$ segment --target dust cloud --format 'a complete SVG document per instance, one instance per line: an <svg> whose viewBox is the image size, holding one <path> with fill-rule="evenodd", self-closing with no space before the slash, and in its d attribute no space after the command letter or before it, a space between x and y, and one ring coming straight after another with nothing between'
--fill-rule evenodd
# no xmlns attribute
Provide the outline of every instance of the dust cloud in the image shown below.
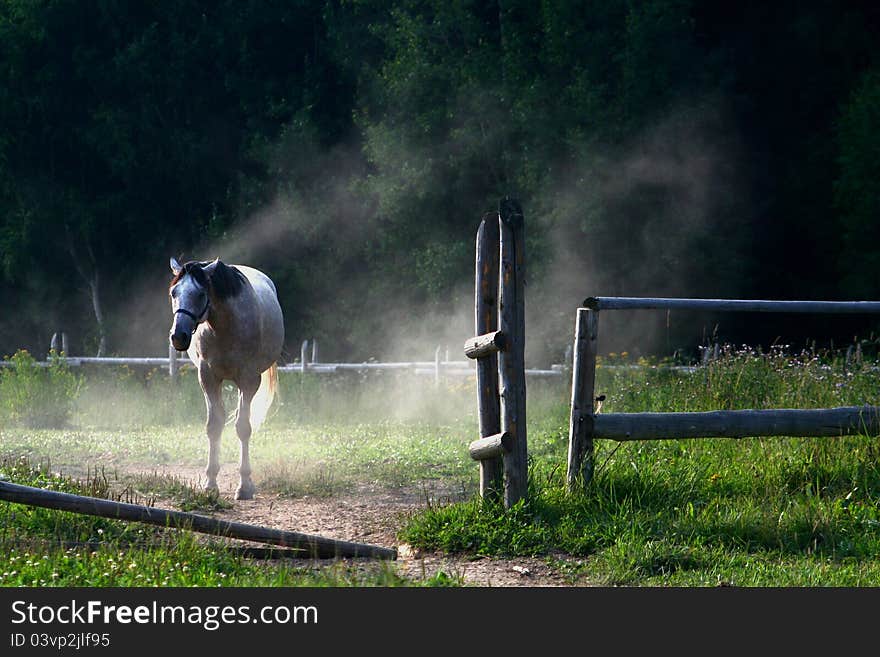
<svg viewBox="0 0 880 657"><path fill-rule="evenodd" d="M737 132L718 99L705 99L676 109L622 146L581 145L577 157L554 168L560 174L539 193L520 198L526 218L526 352L527 366L543 368L562 362L573 333L576 309L587 296L735 296L748 274L739 268L749 200L744 188ZM277 284L288 328L283 362L296 360L302 340L317 338L323 360L432 361L439 345L443 359L463 360L462 344L473 332L473 259L468 261L455 285L429 300L412 297L377 298L377 292L397 271L366 260L363 254L382 239L381 199L369 203L358 184L368 175L362 154L352 145L323 153L312 151L296 154L279 146L279 158L297 161L279 180L273 201L261 208L241 210L244 219L193 248L193 254L168 254L189 259L221 259L264 269ZM694 350L703 335L712 332L717 317L657 311L608 312L600 326L600 351L628 351L634 355ZM170 314L166 291L170 273L164 261L132 292L128 301L145 321L131 324L114 346L122 353L166 353ZM474 237L482 214L496 207L497 198L474 198L470 227L447 237L472 259ZM327 293L304 302L287 292L312 286ZM384 155L390 161L414 161L419 152Z"/></svg>
<svg viewBox="0 0 880 657"><path fill-rule="evenodd" d="M736 133L717 102L705 102L698 106L681 107L620 148L589 150L567 173L560 185L536 202L545 211L535 219L547 245L532 268L539 270L527 295L530 345L536 358L558 360L564 347L555 336L565 335L569 342L573 333L576 308L589 296L710 297L737 296L737 281L743 281L745 273L738 270L744 217L748 216ZM668 315L663 311L614 311L602 316L599 338L599 351L670 355L693 348L718 318L684 311Z"/></svg>

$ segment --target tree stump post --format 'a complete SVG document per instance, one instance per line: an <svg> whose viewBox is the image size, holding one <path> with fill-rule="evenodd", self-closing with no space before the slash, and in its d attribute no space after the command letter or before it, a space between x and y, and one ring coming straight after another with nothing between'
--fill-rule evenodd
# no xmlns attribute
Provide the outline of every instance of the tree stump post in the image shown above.
<svg viewBox="0 0 880 657"><path fill-rule="evenodd" d="M481 221L476 238L475 307L475 335L479 336L495 332L498 326L499 261L499 221L497 213L488 213ZM500 405L498 393L498 358L496 353L489 353L477 359L476 368L478 399L479 433L481 439L500 434ZM501 455L479 460L480 476L480 494L485 500L500 501L503 488L502 469L503 465Z"/></svg>
<svg viewBox="0 0 880 657"><path fill-rule="evenodd" d="M579 308L577 314L574 340L572 374L572 384L567 479L567 491L572 492L579 487L586 487L592 477L593 469L594 400L598 326L598 312L584 308Z"/></svg>

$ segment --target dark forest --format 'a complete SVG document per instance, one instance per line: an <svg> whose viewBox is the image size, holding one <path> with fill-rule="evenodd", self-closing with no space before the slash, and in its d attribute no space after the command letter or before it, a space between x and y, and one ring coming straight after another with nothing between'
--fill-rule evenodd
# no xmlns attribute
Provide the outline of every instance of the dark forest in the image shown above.
<svg viewBox="0 0 880 657"><path fill-rule="evenodd" d="M290 361L304 338L317 337L327 359L424 356L445 340L456 356L472 329L474 235L480 218L508 194L520 200L526 216L528 360L558 363L570 338L577 306L588 296L684 296L717 298L880 300L880 5L874 2L580 1L232 1L1 0L0 23L0 356L24 347L43 357L53 332L66 331L73 355L162 355L167 352L169 259L210 259L258 266L274 278L284 308ZM624 316L607 332L605 348L663 355L691 355L707 339L752 344L877 341L876 318L653 315Z"/></svg>

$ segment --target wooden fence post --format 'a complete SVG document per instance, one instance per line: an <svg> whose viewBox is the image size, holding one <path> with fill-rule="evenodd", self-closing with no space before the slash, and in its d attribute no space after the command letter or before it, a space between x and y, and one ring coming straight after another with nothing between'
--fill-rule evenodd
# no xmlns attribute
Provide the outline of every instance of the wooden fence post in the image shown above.
<svg viewBox="0 0 880 657"><path fill-rule="evenodd" d="M516 201L507 197L499 202L500 261L499 328L507 338L507 348L499 353L499 372L501 380L500 402L502 431L511 436L511 451L503 453L504 471L504 505L509 509L528 494L528 459L526 421L526 395L524 357L525 336L524 327L524 235L522 210Z"/></svg>
<svg viewBox="0 0 880 657"><path fill-rule="evenodd" d="M302 376L306 373L308 362L308 340L304 340L301 345L301 363L300 367Z"/></svg>
<svg viewBox="0 0 880 657"><path fill-rule="evenodd" d="M476 238L475 307L475 337L496 332L498 325L499 260L499 221L497 213L488 213L481 221ZM477 359L476 366L479 426L480 439L500 434L500 410L498 392L498 358L496 353L489 353ZM502 456L496 455L479 460L480 476L480 494L485 500L500 501L503 488L502 471Z"/></svg>
<svg viewBox="0 0 880 657"><path fill-rule="evenodd" d="M593 468L593 449L594 417L593 409L597 348L598 312L584 308L579 308L577 313L573 353L571 407L570 415L567 481L567 490L572 493L580 484L584 488L592 478Z"/></svg>
<svg viewBox="0 0 880 657"><path fill-rule="evenodd" d="M69 356L68 345L68 341L66 332L54 332L50 342L50 351L54 350L58 355Z"/></svg>
<svg viewBox="0 0 880 657"><path fill-rule="evenodd" d="M438 345L435 350L434 363L435 366L434 371L434 384L439 387L441 379L441 347L442 346Z"/></svg>
<svg viewBox="0 0 880 657"><path fill-rule="evenodd" d="M179 363L178 362L178 353L174 346L169 343L168 351L169 357L169 366L168 364L169 377L172 384L175 384L178 380Z"/></svg>

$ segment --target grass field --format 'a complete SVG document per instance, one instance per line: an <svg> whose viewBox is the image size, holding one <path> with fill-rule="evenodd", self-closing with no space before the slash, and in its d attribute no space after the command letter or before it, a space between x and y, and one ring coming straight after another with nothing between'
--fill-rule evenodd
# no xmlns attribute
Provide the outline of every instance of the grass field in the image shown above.
<svg viewBox="0 0 880 657"><path fill-rule="evenodd" d="M401 525L398 539L419 548L469 556L539 556L570 580L609 585L880 586L880 442L877 437L704 439L620 443L597 441L595 480L587 492L572 496L564 494L569 382L529 382L530 500L507 513L476 498L477 469L465 450L476 428L474 382L448 382L435 389L431 380L389 376L305 377L286 373L282 378L281 401L252 444L258 488L289 497L343 495L364 481L390 488L441 483L459 502L432 501ZM209 510L230 502L209 498L186 481L142 475L144 469L169 463L203 467L205 454L201 395L191 371L173 391L161 372L65 373L59 365L59 390L22 364L18 386L31 386L19 398L35 400L28 415L0 400L0 412L8 416L0 432L0 473L14 481L115 497L171 497L178 507ZM3 503L0 507L0 585L145 585L386 586L415 584L386 563L367 570L343 563L322 570L291 562L260 563L245 557L221 540L201 541L185 534ZM624 353L601 360L596 393L608 396L603 411L668 411L780 407L803 408L880 403L880 378L874 361L845 362L829 355L727 349L721 359L690 375L631 361ZM221 461L235 464L238 446L231 428L226 428ZM451 586L460 583L440 571L423 583ZM60 428L57 406L71 399ZM56 411L39 414L47 399ZM14 385L6 374L0 387ZM641 367L614 369L622 363Z"/></svg>

